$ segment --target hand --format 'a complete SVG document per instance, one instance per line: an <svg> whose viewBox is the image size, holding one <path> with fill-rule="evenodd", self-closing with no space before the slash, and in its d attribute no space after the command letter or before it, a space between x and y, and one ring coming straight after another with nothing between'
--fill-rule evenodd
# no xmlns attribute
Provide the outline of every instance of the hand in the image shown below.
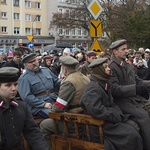
<svg viewBox="0 0 150 150"><path fill-rule="evenodd" d="M50 103L45 103L44 108L46 108L50 109L52 106L52 104Z"/></svg>

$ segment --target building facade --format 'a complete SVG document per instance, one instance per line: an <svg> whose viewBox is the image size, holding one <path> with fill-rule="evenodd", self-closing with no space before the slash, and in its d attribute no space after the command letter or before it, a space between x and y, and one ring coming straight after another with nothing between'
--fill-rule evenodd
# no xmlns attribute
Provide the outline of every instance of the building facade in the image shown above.
<svg viewBox="0 0 150 150"><path fill-rule="evenodd" d="M83 47L84 49L88 49L88 44L90 41L91 40L89 36L87 31L83 28L79 26L77 26L73 28L64 28L60 26L58 28L58 25L56 29L56 27L49 28L49 34L55 36L55 44L59 43L60 42L67 42L73 45L73 47ZM53 13L68 13L68 15L70 15L72 10L73 11L75 11L71 8L75 8L79 5L83 5L82 0L55 0L57 1L50 0L49 3L49 8L48 13L50 16L50 22L52 21L52 17ZM66 25L67 27L67 24Z"/></svg>
<svg viewBox="0 0 150 150"><path fill-rule="evenodd" d="M55 38L53 36L49 36L48 29L48 17L47 12L48 8L47 1L45 0L0 0L0 52L7 52L10 50L14 50L16 47L21 46L28 46L28 44L32 42L34 45L34 49L42 49L45 45L52 44L55 42ZM30 36L30 38L28 41L28 36Z"/></svg>

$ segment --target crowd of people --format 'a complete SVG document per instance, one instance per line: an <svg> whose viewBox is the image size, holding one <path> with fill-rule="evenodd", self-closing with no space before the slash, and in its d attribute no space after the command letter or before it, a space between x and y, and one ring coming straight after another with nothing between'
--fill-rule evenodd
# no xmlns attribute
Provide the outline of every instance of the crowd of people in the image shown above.
<svg viewBox="0 0 150 150"><path fill-rule="evenodd" d="M68 48L65 48L60 56L56 50L51 53L45 52L41 54L39 50L34 53L24 54L17 51L6 54L0 55L0 117L2 121L0 123L0 149L7 150L15 149L13 150L22 149L21 134L22 136L22 132L32 148L36 150L51 150L50 138L54 131L53 120L47 115L52 112L63 112L65 111L73 113L85 113L92 116L93 118L106 120L103 127L104 135L104 140L105 150L118 150L122 149L127 150L150 150L150 145L149 141L150 135L150 102L149 98L150 86L150 49L139 48L138 50L128 49L126 39L114 41L110 46L108 50L104 51L98 56L94 51L87 51L82 50L78 51L72 51ZM90 128L92 135L93 141L99 142L99 138L97 134L98 130L94 126ZM33 116L44 118L38 128L34 121ZM63 131L63 124L59 123L59 130ZM18 125L20 121L22 125Z"/></svg>

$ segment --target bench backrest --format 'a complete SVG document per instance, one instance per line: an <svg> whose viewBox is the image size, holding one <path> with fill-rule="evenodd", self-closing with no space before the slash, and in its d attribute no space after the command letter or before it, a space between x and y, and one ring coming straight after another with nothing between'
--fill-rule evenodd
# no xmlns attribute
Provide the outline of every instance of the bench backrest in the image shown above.
<svg viewBox="0 0 150 150"><path fill-rule="evenodd" d="M52 120L53 118L55 129L55 134L53 137L53 142L56 138L58 141L59 137L61 140L64 139L68 141L67 143L71 146L79 148L90 149L93 147L93 150L103 150L104 148L104 142L103 131L102 127L104 123L104 121L103 120L99 120L95 119L88 115L83 114L79 114L69 113L63 112L65 113L50 113L49 116ZM100 143L93 143L95 142L91 141L90 126L90 125L92 125L97 126L99 133L100 139ZM62 133L59 132L58 127L57 121L59 120L63 122L64 130L64 132ZM82 131L79 129L80 125L84 126L84 127L86 134L86 139L83 139L83 138L80 133ZM74 129L74 133L70 132L70 130L68 127L68 123L72 123L73 129ZM53 143L52 144L53 146Z"/></svg>

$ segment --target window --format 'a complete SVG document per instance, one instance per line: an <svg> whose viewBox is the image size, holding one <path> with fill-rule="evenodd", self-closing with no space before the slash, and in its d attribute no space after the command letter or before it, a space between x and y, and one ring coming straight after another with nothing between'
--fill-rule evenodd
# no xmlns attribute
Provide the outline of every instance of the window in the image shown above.
<svg viewBox="0 0 150 150"><path fill-rule="evenodd" d="M82 35L85 36L87 35L87 33L86 29L83 29L82 31Z"/></svg>
<svg viewBox="0 0 150 150"><path fill-rule="evenodd" d="M25 31L26 35L31 35L31 31L32 33L31 28L25 28Z"/></svg>
<svg viewBox="0 0 150 150"><path fill-rule="evenodd" d="M30 14L26 14L25 17L26 22L27 21L31 21L31 15Z"/></svg>
<svg viewBox="0 0 150 150"><path fill-rule="evenodd" d="M80 35L81 37L81 28L78 28L78 33L77 31L79 37Z"/></svg>
<svg viewBox="0 0 150 150"><path fill-rule="evenodd" d="M73 36L77 35L75 33L75 28L71 30L71 32L72 36Z"/></svg>
<svg viewBox="0 0 150 150"><path fill-rule="evenodd" d="M69 17L70 13L71 12L67 9L65 10L66 16L67 17Z"/></svg>
<svg viewBox="0 0 150 150"><path fill-rule="evenodd" d="M19 0L13 0L13 5L19 7Z"/></svg>
<svg viewBox="0 0 150 150"><path fill-rule="evenodd" d="M61 13L63 13L63 9L62 8L58 8L58 12Z"/></svg>
<svg viewBox="0 0 150 150"><path fill-rule="evenodd" d="M7 31L7 27L2 27L2 33L6 33Z"/></svg>
<svg viewBox="0 0 150 150"><path fill-rule="evenodd" d="M64 2L66 0L59 0L59 2Z"/></svg>
<svg viewBox="0 0 150 150"><path fill-rule="evenodd" d="M37 9L40 9L41 7L41 3L40 2L36 2L35 5Z"/></svg>
<svg viewBox="0 0 150 150"><path fill-rule="evenodd" d="M59 27L58 33L59 35L63 35L63 28L61 27Z"/></svg>
<svg viewBox="0 0 150 150"><path fill-rule="evenodd" d="M41 29L40 28L36 28L36 35L41 35Z"/></svg>
<svg viewBox="0 0 150 150"><path fill-rule="evenodd" d="M66 29L66 35L70 35L70 33L69 29Z"/></svg>
<svg viewBox="0 0 150 150"><path fill-rule="evenodd" d="M14 34L20 34L20 28L18 27L14 27Z"/></svg>
<svg viewBox="0 0 150 150"><path fill-rule="evenodd" d="M15 20L19 20L20 18L20 14L18 13L14 13L14 18Z"/></svg>
<svg viewBox="0 0 150 150"><path fill-rule="evenodd" d="M36 16L36 21L39 22L41 21L41 16L39 15Z"/></svg>
<svg viewBox="0 0 150 150"><path fill-rule="evenodd" d="M25 7L27 8L31 8L31 2L29 1L25 1Z"/></svg>
<svg viewBox="0 0 150 150"><path fill-rule="evenodd" d="M7 14L7 12L1 12L1 14L2 18L6 18Z"/></svg>
<svg viewBox="0 0 150 150"><path fill-rule="evenodd" d="M73 4L77 4L77 0L72 0L71 3Z"/></svg>
<svg viewBox="0 0 150 150"><path fill-rule="evenodd" d="M6 4L6 0L1 0L1 3Z"/></svg>

